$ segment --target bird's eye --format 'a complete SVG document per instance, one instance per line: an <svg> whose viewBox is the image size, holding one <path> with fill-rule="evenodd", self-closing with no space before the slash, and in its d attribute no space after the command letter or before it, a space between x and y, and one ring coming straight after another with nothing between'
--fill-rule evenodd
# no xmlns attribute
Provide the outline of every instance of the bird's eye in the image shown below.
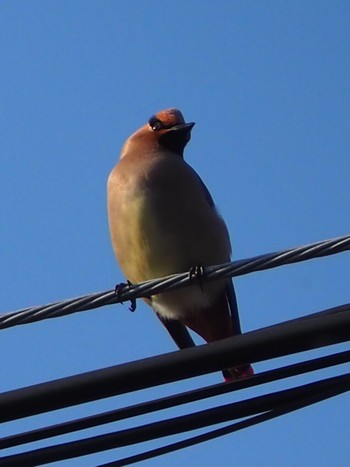
<svg viewBox="0 0 350 467"><path fill-rule="evenodd" d="M162 122L157 118L155 117L151 117L150 121L149 119L149 124L152 129L152 130L157 131L161 130L164 126Z"/></svg>

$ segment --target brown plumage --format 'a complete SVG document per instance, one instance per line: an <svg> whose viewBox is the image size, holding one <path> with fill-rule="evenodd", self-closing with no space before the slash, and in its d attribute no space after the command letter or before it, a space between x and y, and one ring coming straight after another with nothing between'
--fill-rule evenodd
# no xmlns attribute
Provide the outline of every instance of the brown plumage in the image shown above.
<svg viewBox="0 0 350 467"><path fill-rule="evenodd" d="M183 151L190 138L193 123L186 123L180 111L176 109L166 109L152 117L147 124L130 136L122 150L120 160L111 173L108 182L108 213L113 249L122 270L128 280L135 283L176 273L188 271L195 266L208 266L229 261L231 250L229 236L226 226L216 209L208 190L197 174L183 159ZM145 300L155 311L180 347L190 346L190 339L182 325L188 326L208 342L214 341L240 333L240 329L234 293L231 280L223 279L212 282L204 281L202 285L194 281L193 285L177 290L161 293ZM254 373L249 365L230 371L232 377L246 376Z"/></svg>

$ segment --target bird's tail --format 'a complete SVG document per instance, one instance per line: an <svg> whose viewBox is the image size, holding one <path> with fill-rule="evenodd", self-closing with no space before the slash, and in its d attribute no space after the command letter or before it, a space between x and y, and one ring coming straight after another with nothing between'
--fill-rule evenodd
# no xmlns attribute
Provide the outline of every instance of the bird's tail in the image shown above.
<svg viewBox="0 0 350 467"><path fill-rule="evenodd" d="M237 300L232 280L229 280L226 287L226 295L229 307L233 328L234 335L240 334L242 333L241 328L238 310ZM254 371L253 367L249 364L233 368L223 370L223 375L226 382L229 381L240 379L252 376L254 375Z"/></svg>
<svg viewBox="0 0 350 467"><path fill-rule="evenodd" d="M245 365L234 368L226 369L222 371L225 382L228 382L253 376L254 374L254 370L252 366L250 365Z"/></svg>

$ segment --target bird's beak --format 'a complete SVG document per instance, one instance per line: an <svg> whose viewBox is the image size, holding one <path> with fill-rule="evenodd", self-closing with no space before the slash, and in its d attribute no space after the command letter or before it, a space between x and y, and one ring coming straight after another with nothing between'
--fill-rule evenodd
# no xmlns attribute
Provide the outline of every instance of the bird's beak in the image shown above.
<svg viewBox="0 0 350 467"><path fill-rule="evenodd" d="M189 141L191 137L191 131L195 123L190 121L189 123L185 123L176 125L168 129L164 133L160 135L159 139L159 143L162 144L165 148L182 156L184 149L186 145Z"/></svg>
<svg viewBox="0 0 350 467"><path fill-rule="evenodd" d="M189 123L180 124L173 126L170 130L170 131L174 131L186 134L190 133L192 129L195 124L195 122L187 122Z"/></svg>

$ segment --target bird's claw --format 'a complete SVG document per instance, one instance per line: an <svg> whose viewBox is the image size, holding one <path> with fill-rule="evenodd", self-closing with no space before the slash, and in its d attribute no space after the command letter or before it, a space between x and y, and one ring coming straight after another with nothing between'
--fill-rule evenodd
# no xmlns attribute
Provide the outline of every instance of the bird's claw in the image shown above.
<svg viewBox="0 0 350 467"><path fill-rule="evenodd" d="M128 279L127 283L120 283L115 286L115 295L122 305L124 303L120 300L122 292L127 288L129 291L132 286L132 284ZM130 298L131 305L130 303L129 309L132 313L133 312L136 310L137 303L135 298L131 299Z"/></svg>
<svg viewBox="0 0 350 467"><path fill-rule="evenodd" d="M191 267L189 271L189 277L190 281L192 281L196 280L198 283L201 290L203 291L203 279L205 274L204 267L201 265L196 265L192 267Z"/></svg>

